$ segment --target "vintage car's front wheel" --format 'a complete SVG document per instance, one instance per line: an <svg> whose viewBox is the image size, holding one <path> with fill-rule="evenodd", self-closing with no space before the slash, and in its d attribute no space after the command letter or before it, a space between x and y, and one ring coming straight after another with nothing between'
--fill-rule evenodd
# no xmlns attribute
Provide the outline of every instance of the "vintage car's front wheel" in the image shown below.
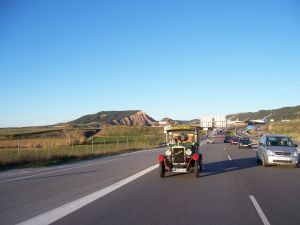
<svg viewBox="0 0 300 225"><path fill-rule="evenodd" d="M199 167L200 165L199 162L200 164L199 160L195 160L194 163L194 171L195 177L199 177Z"/></svg>
<svg viewBox="0 0 300 225"><path fill-rule="evenodd" d="M165 167L164 162L160 162L159 165L159 172L161 178L162 176L162 179L165 175Z"/></svg>

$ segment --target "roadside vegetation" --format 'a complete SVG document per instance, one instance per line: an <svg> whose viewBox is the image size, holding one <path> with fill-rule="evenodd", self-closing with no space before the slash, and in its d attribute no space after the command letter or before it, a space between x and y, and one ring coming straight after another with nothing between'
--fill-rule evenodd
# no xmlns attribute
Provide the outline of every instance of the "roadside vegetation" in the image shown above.
<svg viewBox="0 0 300 225"><path fill-rule="evenodd" d="M256 128L249 131L253 136L258 137L259 137L265 134L278 134L290 136L292 139L300 141L300 120L290 120L292 121L278 122L271 123L264 125L260 125L256 127Z"/></svg>
<svg viewBox="0 0 300 225"><path fill-rule="evenodd" d="M163 132L163 128L159 127L137 127L115 126L107 126L97 133L86 138L84 143L73 142L69 135L65 135L63 144L53 144L57 138L45 137L39 137L40 140L47 139L50 144L36 147L36 145L28 144L33 140L25 137L17 136L18 139L11 138L9 141L16 143L6 148L4 143L9 139L0 140L0 169L3 169L15 167L35 167L52 165L67 162L79 160L118 154L123 153L158 147L166 140ZM11 137L21 131L17 129L10 132ZM0 133L2 137L6 135L3 129ZM22 145L23 141L27 143L27 145ZM30 131L25 132L27 137ZM80 132L77 129L76 132L72 131L73 133Z"/></svg>
<svg viewBox="0 0 300 225"><path fill-rule="evenodd" d="M265 117L269 119L273 119L276 121L289 120L293 120L300 119L300 105L298 106L288 107L278 108L280 109L266 110L261 110L257 112L238 113L236 114L227 115L227 119L231 119L233 121L237 119L242 120L261 119Z"/></svg>
<svg viewBox="0 0 300 225"><path fill-rule="evenodd" d="M280 122L272 123L267 125L266 130L271 133L280 134L284 134L289 136L295 139L299 140L300 138L300 120L290 120L292 121Z"/></svg>

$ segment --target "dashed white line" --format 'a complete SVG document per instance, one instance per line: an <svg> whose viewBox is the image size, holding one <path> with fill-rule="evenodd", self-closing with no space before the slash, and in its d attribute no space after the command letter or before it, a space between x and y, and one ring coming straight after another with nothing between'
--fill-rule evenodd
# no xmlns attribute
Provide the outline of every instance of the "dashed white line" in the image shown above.
<svg viewBox="0 0 300 225"><path fill-rule="evenodd" d="M260 206L253 195L251 195L249 196L253 204L261 219L264 225L270 225L270 224L267 218L262 210Z"/></svg>
<svg viewBox="0 0 300 225"><path fill-rule="evenodd" d="M120 181L105 188L97 191L86 196L78 199L66 204L37 216L24 221L16 225L48 225L60 219L81 208L108 194L131 182L144 175L152 171L157 168L158 168L158 164L157 164L153 166L152 166L137 173L127 178Z"/></svg>
<svg viewBox="0 0 300 225"><path fill-rule="evenodd" d="M226 151L226 148L223 148L224 151Z"/></svg>
<svg viewBox="0 0 300 225"><path fill-rule="evenodd" d="M229 156L231 155L227 155L230 161L231 160L233 159Z"/></svg>

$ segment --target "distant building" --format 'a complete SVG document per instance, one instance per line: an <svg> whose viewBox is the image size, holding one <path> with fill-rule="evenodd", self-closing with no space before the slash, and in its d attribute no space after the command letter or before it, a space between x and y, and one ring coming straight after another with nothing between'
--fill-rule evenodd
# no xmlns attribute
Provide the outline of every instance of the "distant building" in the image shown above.
<svg viewBox="0 0 300 225"><path fill-rule="evenodd" d="M200 127L205 128L203 129L216 128L220 128L227 127L227 123L226 116L204 116L200 117Z"/></svg>

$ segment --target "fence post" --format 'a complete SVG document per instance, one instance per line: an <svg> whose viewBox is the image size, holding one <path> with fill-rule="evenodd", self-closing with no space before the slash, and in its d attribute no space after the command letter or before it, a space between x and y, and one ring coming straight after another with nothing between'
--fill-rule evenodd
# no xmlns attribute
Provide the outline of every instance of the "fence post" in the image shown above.
<svg viewBox="0 0 300 225"><path fill-rule="evenodd" d="M127 150L129 148L128 137L127 138Z"/></svg>
<svg viewBox="0 0 300 225"><path fill-rule="evenodd" d="M93 138L92 141L92 154L94 151L93 142Z"/></svg>
<svg viewBox="0 0 300 225"><path fill-rule="evenodd" d="M136 144L135 137L133 137L134 145L135 150L136 148Z"/></svg>
<svg viewBox="0 0 300 225"><path fill-rule="evenodd" d="M117 150L119 148L119 144L118 139L117 137Z"/></svg>
<svg viewBox="0 0 300 225"><path fill-rule="evenodd" d="M18 157L20 157L20 140L18 140Z"/></svg>
<svg viewBox="0 0 300 225"><path fill-rule="evenodd" d="M48 142L47 145L48 143L47 148L48 146L47 153L47 160L49 160L49 146L50 148L49 144L49 140Z"/></svg>

